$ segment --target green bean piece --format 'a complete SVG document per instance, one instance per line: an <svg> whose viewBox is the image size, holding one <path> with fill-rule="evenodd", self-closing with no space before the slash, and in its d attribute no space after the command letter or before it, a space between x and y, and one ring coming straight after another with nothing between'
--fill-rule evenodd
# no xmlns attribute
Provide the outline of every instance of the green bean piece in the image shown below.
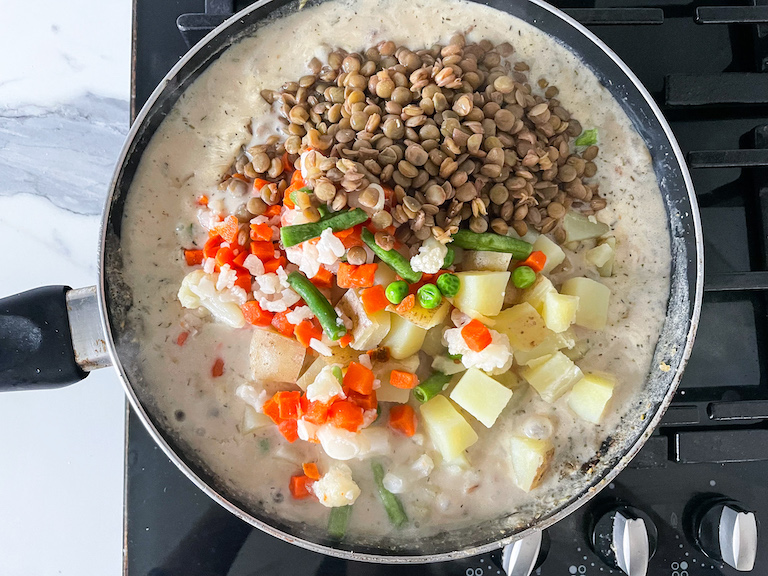
<svg viewBox="0 0 768 576"><path fill-rule="evenodd" d="M409 291L409 287L407 282L401 280L392 282L385 288L385 295L389 302L395 305L399 304L407 296Z"/></svg>
<svg viewBox="0 0 768 576"><path fill-rule="evenodd" d="M456 361L461 361L463 357L463 355L461 354L452 354L448 353L447 355L449 359Z"/></svg>
<svg viewBox="0 0 768 576"><path fill-rule="evenodd" d="M287 280L290 285L294 290L304 301L317 318L328 337L335 341L342 337L346 333L346 329L334 308L325 296L320 292L316 286L309 281L305 275L297 271L289 273Z"/></svg>
<svg viewBox="0 0 768 576"><path fill-rule="evenodd" d="M415 283L419 281L422 276L422 272L415 272L406 258L395 249L387 250L383 249L375 243L374 235L368 230L364 228L362 231L362 239L365 243L380 259L397 273L402 278L408 282Z"/></svg>
<svg viewBox="0 0 768 576"><path fill-rule="evenodd" d="M442 301L442 295L436 284L427 283L420 287L417 292L418 303L425 309L433 309L438 307Z"/></svg>
<svg viewBox="0 0 768 576"><path fill-rule="evenodd" d="M377 486L380 498L391 522L395 527L400 527L408 521L408 519L401 502L398 497L385 488L383 484L384 473L383 466L377 462L372 462L372 468L375 482Z"/></svg>
<svg viewBox="0 0 768 576"><path fill-rule="evenodd" d="M352 511L353 505L346 505L348 506L343 506L331 508L328 524L328 533L331 539L339 541L344 538Z"/></svg>
<svg viewBox="0 0 768 576"><path fill-rule="evenodd" d="M413 395L422 404L428 401L441 392L450 381L452 377L441 372L434 372L429 378L414 388L413 389Z"/></svg>
<svg viewBox="0 0 768 576"><path fill-rule="evenodd" d="M304 187L297 190L292 191L289 196L291 201L295 204L297 204L297 197L298 193L302 192L307 194L311 194L313 193L312 189L311 189L307 187Z"/></svg>
<svg viewBox="0 0 768 576"><path fill-rule="evenodd" d="M515 260L523 260L527 258L532 251L532 244L519 239L500 235L492 232L480 233L476 233L466 229L461 229L452 236L454 245L465 249L496 252L511 253Z"/></svg>
<svg viewBox="0 0 768 576"><path fill-rule="evenodd" d="M598 130L595 128L587 130L584 130L580 136L576 139L574 144L577 146L588 146L595 145L597 142Z"/></svg>
<svg viewBox="0 0 768 576"><path fill-rule="evenodd" d="M528 266L518 266L514 271L512 275L513 283L515 287L522 289L528 288L534 284L536 280L536 274L534 270Z"/></svg>
<svg viewBox="0 0 768 576"><path fill-rule="evenodd" d="M333 214L330 210L326 204L318 204L317 208L322 220L328 216Z"/></svg>
<svg viewBox="0 0 768 576"><path fill-rule="evenodd" d="M329 228L335 232L347 229L364 222L368 219L367 213L358 207L352 210L338 213L317 222L312 222L303 224L288 226L284 226L280 228L281 241L284 247L288 247L293 246L310 239L320 236L324 230Z"/></svg>
<svg viewBox="0 0 768 576"><path fill-rule="evenodd" d="M447 247L447 252L443 263L441 268L445 269L449 268L454 263L455 259L455 251L449 244Z"/></svg>
<svg viewBox="0 0 768 576"><path fill-rule="evenodd" d="M453 297L458 293L461 283L459 277L453 274L446 273L439 276L436 282L438 288L443 295L447 297Z"/></svg>

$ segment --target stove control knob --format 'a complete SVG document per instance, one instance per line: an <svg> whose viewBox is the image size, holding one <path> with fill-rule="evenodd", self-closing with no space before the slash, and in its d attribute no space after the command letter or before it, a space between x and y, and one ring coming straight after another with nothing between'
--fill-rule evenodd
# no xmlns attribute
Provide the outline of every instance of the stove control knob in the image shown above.
<svg viewBox="0 0 768 576"><path fill-rule="evenodd" d="M545 532L537 531L530 535L510 543L503 548L502 552L501 565L507 576L530 576L533 572L544 560L546 556L548 548L548 538Z"/></svg>
<svg viewBox="0 0 768 576"><path fill-rule="evenodd" d="M654 524L650 517L635 508L627 506L621 506L612 509L600 516L594 526L591 545L596 554L611 568L621 570L628 576L646 576L650 559L655 552L657 537L657 532Z"/></svg>
<svg viewBox="0 0 768 576"><path fill-rule="evenodd" d="M736 570L745 572L753 570L757 548L757 522L754 512L746 511L735 501L722 498L710 503L708 507L704 508L696 524L695 535L696 543L701 550L710 557L724 562Z"/></svg>

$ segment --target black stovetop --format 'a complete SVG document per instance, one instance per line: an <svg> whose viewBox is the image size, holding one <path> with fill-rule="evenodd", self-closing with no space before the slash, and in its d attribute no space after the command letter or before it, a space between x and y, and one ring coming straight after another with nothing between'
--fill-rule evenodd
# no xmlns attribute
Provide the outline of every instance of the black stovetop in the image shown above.
<svg viewBox="0 0 768 576"><path fill-rule="evenodd" d="M696 343L680 389L661 426L629 467L592 502L548 530L549 553L536 574L555 575L612 573L588 547L589 525L597 508L611 502L624 501L648 513L659 532L658 547L647 573L676 576L731 575L739 573L706 557L691 542L682 527L693 499L714 493L738 500L761 519L768 515L768 491L764 487L768 472L768 325L766 293L768 286L768 157L768 25L708 23L746 15L712 8L719 3L660 0L653 3L601 0L590 2L552 2L582 21L630 19L631 24L589 25L617 53L656 97L687 156L701 209L706 257L705 298ZM172 465L143 428L136 415L128 411L124 573L130 576L223 576L315 574L410 574L473 575L502 574L497 553L462 561L411 567L381 566L337 560L287 544L246 525L212 502ZM134 48L131 104L133 116L160 80L188 48L175 25L179 14L204 12L204 0L134 0ZM768 540L761 531L754 574L768 574ZM644 10L603 12L583 9L640 6ZM768 1L723 2L723 6L768 5ZM231 5L233 0L207 0L208 9Z"/></svg>

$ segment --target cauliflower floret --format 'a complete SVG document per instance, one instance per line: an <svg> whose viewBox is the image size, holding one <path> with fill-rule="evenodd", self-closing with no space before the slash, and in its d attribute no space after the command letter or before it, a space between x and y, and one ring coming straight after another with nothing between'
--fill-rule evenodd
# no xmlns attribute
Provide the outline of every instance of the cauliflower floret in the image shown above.
<svg viewBox="0 0 768 576"><path fill-rule="evenodd" d="M475 367L491 374L498 374L508 371L514 361L508 337L494 330L490 330L492 342L480 352L474 352L468 347L461 333L461 328L455 328L444 331L443 338L448 347L449 355L462 354L461 362L467 368Z"/></svg>
<svg viewBox="0 0 768 576"><path fill-rule="evenodd" d="M261 260L257 256L253 254L249 254L245 259L243 263L243 267L253 276L259 277L265 273L265 269L263 264Z"/></svg>
<svg viewBox="0 0 768 576"><path fill-rule="evenodd" d="M259 413L263 412L263 404L267 401L268 397L266 390L257 391L257 389L251 385L243 384L238 387L235 392L236 396L255 409Z"/></svg>
<svg viewBox="0 0 768 576"><path fill-rule="evenodd" d="M308 306L301 306L297 307L286 315L286 318L291 324L296 325L300 324L303 320L310 319L314 317L314 315L311 310Z"/></svg>
<svg viewBox="0 0 768 576"><path fill-rule="evenodd" d="M419 253L410 259L410 263L413 270L431 274L437 273L441 268L449 249L430 235L419 248Z"/></svg>
<svg viewBox="0 0 768 576"><path fill-rule="evenodd" d="M198 269L187 275L183 280L178 292L179 301L183 307L193 309L202 307L209 311L215 318L235 328L239 328L245 325L245 319L238 303L242 296L242 289L237 293L228 289L219 291L216 287L218 279L217 275L206 274L203 270Z"/></svg>
<svg viewBox="0 0 768 576"><path fill-rule="evenodd" d="M307 421L302 418L297 420L297 434L299 438L304 441L308 441L312 439L316 439L316 433L319 427L319 426Z"/></svg>
<svg viewBox="0 0 768 576"><path fill-rule="evenodd" d="M344 245L339 238L334 235L332 229L328 228L321 233L319 241L315 245L318 251L318 255L317 259L320 264L332 265L337 262L340 257L346 252Z"/></svg>
<svg viewBox="0 0 768 576"><path fill-rule="evenodd" d="M316 245L305 242L299 245L286 248L286 256L288 260L299 267L299 270L309 278L316 276L320 268L319 255Z"/></svg>
<svg viewBox="0 0 768 576"><path fill-rule="evenodd" d="M412 464L411 468L415 474L415 477L418 479L427 477L431 473L434 468L434 463L432 459L427 455L423 454Z"/></svg>
<svg viewBox="0 0 768 576"><path fill-rule="evenodd" d="M229 264L224 264L221 268L216 283L216 290L221 291L225 289L234 287L237 276L236 271L231 268Z"/></svg>
<svg viewBox="0 0 768 576"><path fill-rule="evenodd" d="M312 489L321 504L327 507L339 507L353 504L361 493L360 489L353 479L351 469L345 464L334 464L327 473L312 485Z"/></svg>
<svg viewBox="0 0 768 576"><path fill-rule="evenodd" d="M328 365L323 368L316 377L314 381L307 387L306 396L309 401L318 401L326 403L335 397L344 398L346 397L343 391L342 386L338 379L333 373L333 368L338 365Z"/></svg>

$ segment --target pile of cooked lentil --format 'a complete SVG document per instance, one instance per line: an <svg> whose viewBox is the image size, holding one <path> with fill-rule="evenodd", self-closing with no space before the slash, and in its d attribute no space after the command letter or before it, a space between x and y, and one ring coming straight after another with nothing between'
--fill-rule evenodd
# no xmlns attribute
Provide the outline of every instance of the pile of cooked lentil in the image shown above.
<svg viewBox="0 0 768 576"><path fill-rule="evenodd" d="M309 64L310 73L275 90L263 90L261 96L278 110L287 136L272 135L264 144L247 148L237 159L221 186L242 194L248 184L257 192L237 214L243 223L281 201L289 182L286 160L306 172L313 192L297 194L296 203L310 222L321 219L320 205L335 211L354 205L382 208L374 213L370 223L379 231L375 241L385 249L391 248L395 239L413 247L432 235L445 244L461 226L480 233L490 230L505 235L511 227L521 237L530 229L551 234L560 244L565 241L562 219L570 209L589 215L606 207L596 182L590 181L598 169L593 161L599 152L594 144L575 152L571 142L582 133L582 125L559 103L557 87L540 78L533 88L525 61L512 62L513 48L508 42L494 46L489 40L468 44L464 36L458 33L448 43L413 52L388 40L357 54L338 49L330 53L326 65L314 57ZM383 230L395 225L395 238ZM385 205L380 198L381 190L388 191ZM300 167L300 153L309 151L304 160Z"/></svg>

